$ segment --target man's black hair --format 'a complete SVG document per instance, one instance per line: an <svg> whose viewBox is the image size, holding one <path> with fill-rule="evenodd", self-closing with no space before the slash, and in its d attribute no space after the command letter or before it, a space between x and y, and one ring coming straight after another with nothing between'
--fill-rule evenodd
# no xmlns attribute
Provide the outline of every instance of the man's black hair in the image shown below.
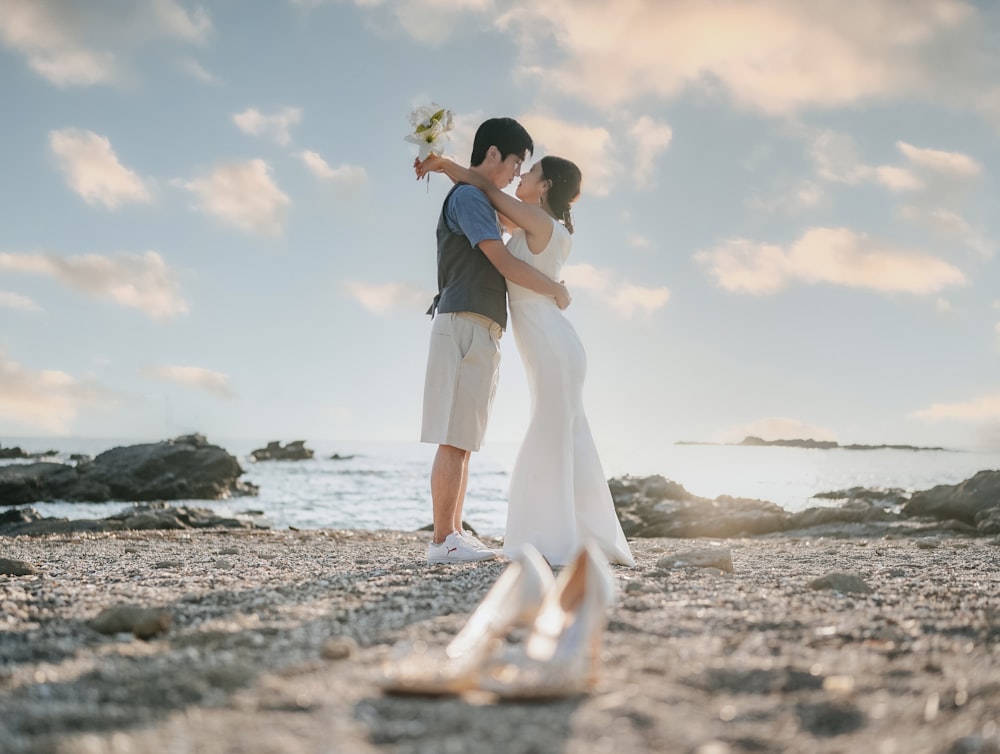
<svg viewBox="0 0 1000 754"><path fill-rule="evenodd" d="M470 162L471 166L478 166L485 160L486 154L490 146L496 146L500 153L502 161L512 154L522 157L533 152L533 141L525 128L513 118L503 117L487 119L479 127L475 135L473 148Z"/></svg>

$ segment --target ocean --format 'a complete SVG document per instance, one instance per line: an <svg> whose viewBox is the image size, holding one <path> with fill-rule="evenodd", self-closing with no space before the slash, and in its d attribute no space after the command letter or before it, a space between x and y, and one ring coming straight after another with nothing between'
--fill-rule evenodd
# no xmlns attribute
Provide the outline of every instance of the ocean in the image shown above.
<svg viewBox="0 0 1000 754"><path fill-rule="evenodd" d="M819 493L856 487L897 488L912 492L941 484L955 484L985 469L1000 469L1000 452L820 449L666 444L657 448L630 449L600 448L606 477L659 474L682 484L692 493L711 498L723 495L769 500L790 511L837 503L812 497ZM274 528L417 529L430 523L429 471L435 448L417 443L306 442L317 456L310 461L253 463L249 453L267 442L207 438L237 456L246 472L242 479L260 486L259 496L216 501L182 501L229 515L253 511L255 519ZM507 484L517 451L517 443L488 443L472 458L464 518L482 535L501 536L505 526ZM30 453L56 449L64 459L74 452L93 456L110 448L149 440L3 438L3 447L18 445ZM100 518L124 509L124 503L99 504L47 502L32 505L43 515L73 518ZM334 453L344 457L338 461L330 458Z"/></svg>

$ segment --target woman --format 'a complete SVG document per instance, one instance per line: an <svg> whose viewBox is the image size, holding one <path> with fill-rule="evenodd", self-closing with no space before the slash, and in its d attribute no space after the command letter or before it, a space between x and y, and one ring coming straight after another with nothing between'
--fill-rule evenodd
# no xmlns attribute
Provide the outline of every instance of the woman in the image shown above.
<svg viewBox="0 0 1000 754"><path fill-rule="evenodd" d="M504 553L514 559L527 543L535 546L552 565L567 565L591 537L598 543L610 562L631 566L635 564L619 522L584 411L582 393L586 369L586 355L579 337L554 300L508 281L508 296L513 334L527 374L532 403L530 423L512 471ZM484 192L512 235L507 245L510 252L556 281L571 248L572 221L569 207L580 193L581 175L575 163L549 155L536 162L520 179L515 198L451 160L433 155L415 166L418 178L432 172L443 172L457 182L471 183Z"/></svg>

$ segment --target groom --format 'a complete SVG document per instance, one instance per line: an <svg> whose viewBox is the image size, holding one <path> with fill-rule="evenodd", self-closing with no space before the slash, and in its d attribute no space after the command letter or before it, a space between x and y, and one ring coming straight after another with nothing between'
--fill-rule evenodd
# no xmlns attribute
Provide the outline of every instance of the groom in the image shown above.
<svg viewBox="0 0 1000 754"><path fill-rule="evenodd" d="M446 196L437 227L438 292L429 310L433 320L424 391L421 441L439 445L430 474L434 530L427 557L428 563L435 564L488 560L499 555L461 526L470 455L481 447L496 388L500 358L499 340L507 322L506 279L553 298L564 310L570 301L567 289L507 252L496 213L483 192L471 185L459 183ZM502 190L520 173L521 165L533 148L533 141L522 125L512 118L493 118L482 123L475 134L470 168Z"/></svg>

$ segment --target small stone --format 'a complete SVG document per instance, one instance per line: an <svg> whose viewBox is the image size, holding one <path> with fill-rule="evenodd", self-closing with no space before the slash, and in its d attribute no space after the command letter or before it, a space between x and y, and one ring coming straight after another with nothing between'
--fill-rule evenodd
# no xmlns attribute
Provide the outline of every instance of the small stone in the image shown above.
<svg viewBox="0 0 1000 754"><path fill-rule="evenodd" d="M141 639L148 639L165 632L171 623L171 616L167 611L157 608L145 608L141 606L132 604L123 604L105 609L89 623L90 627L100 633L108 635L122 633L131 633Z"/></svg>
<svg viewBox="0 0 1000 754"><path fill-rule="evenodd" d="M682 567L709 568L715 568L730 573L734 571L731 556L731 552L728 548L714 547L705 547L685 551L660 558L657 562L657 567L666 570Z"/></svg>
<svg viewBox="0 0 1000 754"><path fill-rule="evenodd" d="M934 537L923 537L915 541L916 546L920 549L934 549L940 547L940 541Z"/></svg>
<svg viewBox="0 0 1000 754"><path fill-rule="evenodd" d="M34 574L35 570L31 565L23 561L12 559L0 558L0 575L21 576Z"/></svg>
<svg viewBox="0 0 1000 754"><path fill-rule="evenodd" d="M871 587L857 574L834 572L813 580L806 585L810 588L816 590L830 590L844 594L855 593L865 594L873 591Z"/></svg>
<svg viewBox="0 0 1000 754"><path fill-rule="evenodd" d="M327 660L340 660L349 658L357 649L357 643L350 637L344 636L340 636L329 639L323 646L321 650L321 656Z"/></svg>
<svg viewBox="0 0 1000 754"><path fill-rule="evenodd" d="M234 563L230 560L223 558L218 558L215 562L215 567L219 569L229 570L234 568Z"/></svg>

